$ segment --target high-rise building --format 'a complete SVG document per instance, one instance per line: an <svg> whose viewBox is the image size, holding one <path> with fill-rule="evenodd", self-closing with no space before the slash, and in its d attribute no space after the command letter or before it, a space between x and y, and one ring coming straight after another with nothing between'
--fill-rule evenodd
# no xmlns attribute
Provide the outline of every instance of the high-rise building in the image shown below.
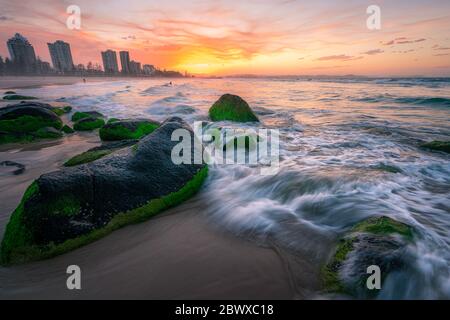
<svg viewBox="0 0 450 320"><path fill-rule="evenodd" d="M143 66L143 73L147 75L153 75L151 74L155 73L156 69L153 65L146 64L144 65Z"/></svg>
<svg viewBox="0 0 450 320"><path fill-rule="evenodd" d="M129 52L127 51L121 51L119 52L120 56L121 66L122 67L121 72L125 74L129 74L130 72L130 61Z"/></svg>
<svg viewBox="0 0 450 320"><path fill-rule="evenodd" d="M102 56L103 64L105 73L114 74L118 73L119 69L118 68L117 56L115 51L111 50L106 50L108 51L101 52Z"/></svg>
<svg viewBox="0 0 450 320"><path fill-rule="evenodd" d="M55 69L61 72L68 72L73 71L74 67L71 52L70 45L64 41L58 40L53 43L48 43L48 46L53 65Z"/></svg>
<svg viewBox="0 0 450 320"><path fill-rule="evenodd" d="M10 38L7 42L7 46L12 62L19 68L21 69L17 71L22 71L29 72L33 71L36 61L36 57L35 52L33 46L29 43L27 39L17 32L14 37Z"/></svg>
<svg viewBox="0 0 450 320"><path fill-rule="evenodd" d="M141 64L142 63L131 60L133 61L130 61L130 73L134 75L137 75L141 73Z"/></svg>

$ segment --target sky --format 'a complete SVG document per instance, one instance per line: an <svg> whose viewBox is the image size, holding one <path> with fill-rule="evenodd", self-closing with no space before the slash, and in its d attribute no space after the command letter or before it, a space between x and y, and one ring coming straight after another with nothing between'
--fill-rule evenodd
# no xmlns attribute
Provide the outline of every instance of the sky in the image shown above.
<svg viewBox="0 0 450 320"><path fill-rule="evenodd" d="M101 51L108 49L129 51L131 59L159 67L199 75L230 75L245 74L268 75L344 75L349 74L373 76L450 76L450 0L308 0L156 0L66 0L0 0L0 56L9 56L6 46L7 39L19 32L31 42L38 56L46 61L50 61L47 42L62 40L70 43L75 64L101 63ZM66 21L69 15L66 11L69 5L77 5L81 11L80 30L67 28ZM380 9L381 29L369 30L366 21L372 15L367 13L369 5L377 5Z"/></svg>

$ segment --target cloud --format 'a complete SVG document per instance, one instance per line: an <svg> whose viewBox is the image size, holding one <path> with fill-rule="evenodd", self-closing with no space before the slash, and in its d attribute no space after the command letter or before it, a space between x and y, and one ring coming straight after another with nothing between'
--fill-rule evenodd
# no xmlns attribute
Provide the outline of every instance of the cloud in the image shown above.
<svg viewBox="0 0 450 320"><path fill-rule="evenodd" d="M324 56L317 59L319 61L343 61L358 60L364 58L361 56L357 57L355 56L348 56L350 55L340 54L342 55L338 55Z"/></svg>
<svg viewBox="0 0 450 320"><path fill-rule="evenodd" d="M449 56L450 54L450 53L443 53L439 54L434 54L434 56Z"/></svg>
<svg viewBox="0 0 450 320"><path fill-rule="evenodd" d="M367 52L363 52L360 54L373 55L380 54L384 52L384 50L378 49L372 49L374 50L365 51Z"/></svg>
<svg viewBox="0 0 450 320"><path fill-rule="evenodd" d="M423 38L415 39L409 39L405 37L402 37L391 40L387 42L381 42L382 44L386 46L390 46L398 44L410 44L422 42L426 41L428 39Z"/></svg>
<svg viewBox="0 0 450 320"><path fill-rule="evenodd" d="M432 49L437 50L441 50L439 51L446 50L450 50L450 47L441 47L438 45L436 45L432 47L434 48Z"/></svg>
<svg viewBox="0 0 450 320"><path fill-rule="evenodd" d="M0 16L0 21L3 21L12 20L12 18L5 16L1 15L3 16Z"/></svg>

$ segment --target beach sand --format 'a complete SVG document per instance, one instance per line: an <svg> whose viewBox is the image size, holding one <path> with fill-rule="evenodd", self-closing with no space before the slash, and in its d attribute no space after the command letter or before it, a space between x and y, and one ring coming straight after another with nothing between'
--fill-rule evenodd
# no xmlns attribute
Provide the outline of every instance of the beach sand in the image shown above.
<svg viewBox="0 0 450 320"><path fill-rule="evenodd" d="M0 267L0 299L17 299L21 298L40 299L133 299L226 299L288 299L308 297L318 287L316 269L306 261L275 248L264 248L223 232L207 221L204 196L201 190L194 198L143 223L126 227L116 231L104 238L76 250L51 259L7 268ZM25 173L15 176L10 173L14 168L2 167L0 183L0 234L2 234L11 213L18 204L25 189L34 179L44 173L59 169L67 159L100 143L96 134L89 133L81 134L77 133L55 142L46 142L5 148L1 150L1 160L13 160L26 165ZM68 290L66 286L66 268L73 264L80 266L82 274L82 290Z"/></svg>

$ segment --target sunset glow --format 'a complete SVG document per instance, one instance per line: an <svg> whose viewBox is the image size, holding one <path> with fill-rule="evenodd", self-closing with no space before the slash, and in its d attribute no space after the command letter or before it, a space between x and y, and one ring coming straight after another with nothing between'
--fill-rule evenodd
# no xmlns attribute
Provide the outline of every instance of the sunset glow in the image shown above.
<svg viewBox="0 0 450 320"><path fill-rule="evenodd" d="M438 0L428 1L378 1L377 5L381 8L382 30L369 30L365 24L368 17L366 10L372 1L292 1L288 0L270 1L172 1L108 1L107 5L85 0L67 1L54 0L5 2L1 0L0 29L0 56L8 57L5 41L18 31L28 38L41 58L50 62L47 41L66 40L71 46L75 63L101 62L100 52L107 49L128 50L133 59L164 68L195 74L214 75L251 74L277 75L296 74L325 74L388 75L411 76L415 75L438 76L450 76L450 2ZM66 26L66 7L73 3L81 8L81 30L69 30Z"/></svg>

